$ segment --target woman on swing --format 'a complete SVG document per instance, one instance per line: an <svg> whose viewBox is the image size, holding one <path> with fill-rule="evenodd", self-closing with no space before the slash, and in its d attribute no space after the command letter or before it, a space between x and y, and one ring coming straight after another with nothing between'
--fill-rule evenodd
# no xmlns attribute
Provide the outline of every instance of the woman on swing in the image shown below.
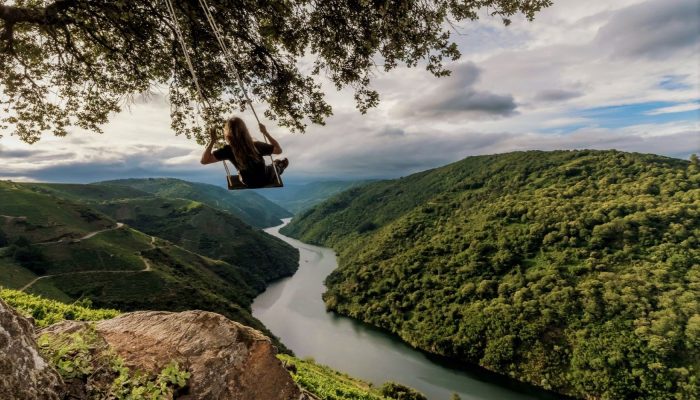
<svg viewBox="0 0 700 400"><path fill-rule="evenodd" d="M237 117L226 120L224 127L224 137L227 143L224 147L211 151L218 138L217 129L210 129L210 140L201 158L201 164L209 164L226 160L231 162L238 169L240 181L250 188L260 188L277 182L277 178L273 168L277 168L277 174L281 175L288 164L288 159L274 160L273 165L266 165L263 156L282 153L282 149L278 142L270 135L263 124L259 124L259 128L270 144L253 140L243 120Z"/></svg>

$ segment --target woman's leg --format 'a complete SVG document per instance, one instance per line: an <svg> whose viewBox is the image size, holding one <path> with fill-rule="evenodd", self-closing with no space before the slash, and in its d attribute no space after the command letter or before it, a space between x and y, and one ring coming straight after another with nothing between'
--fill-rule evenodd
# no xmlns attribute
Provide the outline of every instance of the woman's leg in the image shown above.
<svg viewBox="0 0 700 400"><path fill-rule="evenodd" d="M278 173L281 175L288 166L289 162L287 158L283 158L285 159L278 159L273 161L274 165L277 169Z"/></svg>
<svg viewBox="0 0 700 400"><path fill-rule="evenodd" d="M277 175L281 176L289 163L286 158L281 160L274 160L272 165L266 165L266 174L268 178L268 182L277 183L277 179L274 168L278 169L277 170Z"/></svg>

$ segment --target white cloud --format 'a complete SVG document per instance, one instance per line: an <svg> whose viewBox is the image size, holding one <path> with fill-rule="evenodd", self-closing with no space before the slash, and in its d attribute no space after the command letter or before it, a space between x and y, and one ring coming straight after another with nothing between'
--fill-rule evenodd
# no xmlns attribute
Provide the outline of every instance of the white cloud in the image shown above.
<svg viewBox="0 0 700 400"><path fill-rule="evenodd" d="M646 112L647 115L657 115L674 113L685 112L689 111L700 110L700 103L684 103L686 104L681 104L673 106L666 107L660 108Z"/></svg>

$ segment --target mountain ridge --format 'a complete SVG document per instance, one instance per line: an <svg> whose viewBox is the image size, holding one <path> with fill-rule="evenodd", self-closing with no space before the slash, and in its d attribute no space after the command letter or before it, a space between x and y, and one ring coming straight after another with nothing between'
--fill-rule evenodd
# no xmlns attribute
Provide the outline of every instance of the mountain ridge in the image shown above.
<svg viewBox="0 0 700 400"><path fill-rule="evenodd" d="M155 195L168 198L180 198L197 201L231 213L250 225L259 228L265 228L282 224L281 219L293 216L290 212L252 190L230 191L218 186L196 182L191 182L173 178L131 178L98 182L94 185L100 185L104 184L118 186L124 186Z"/></svg>

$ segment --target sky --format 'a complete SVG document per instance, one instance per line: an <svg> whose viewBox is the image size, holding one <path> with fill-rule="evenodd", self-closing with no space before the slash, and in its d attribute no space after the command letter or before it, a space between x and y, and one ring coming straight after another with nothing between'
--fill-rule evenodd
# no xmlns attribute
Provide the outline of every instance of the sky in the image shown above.
<svg viewBox="0 0 700 400"><path fill-rule="evenodd" d="M288 181L339 179L393 178L454 162L468 156L524 150L587 149L610 149L657 154L687 159L691 153L700 153L700 3L696 0L554 0L554 5L538 14L533 22L517 17L508 28L497 19L486 16L475 22L467 21L457 24L451 32L462 53L461 59L449 65L451 76L437 79L422 68L399 68L389 72L376 71L373 87L381 94L381 104L364 115L356 110L351 90L336 91L322 76L320 80L335 111L325 126L310 126L305 134L291 134L269 122L268 129L280 142L291 164L285 175ZM59 182L87 182L126 177L172 177L225 185L225 172L220 164L200 166L201 147L183 137L176 137L170 129L169 104L161 95L137 102L113 117L101 134L73 129L67 137L58 138L47 135L31 146L3 131L0 140L0 179ZM256 125L251 114L242 115L251 127Z"/></svg>

